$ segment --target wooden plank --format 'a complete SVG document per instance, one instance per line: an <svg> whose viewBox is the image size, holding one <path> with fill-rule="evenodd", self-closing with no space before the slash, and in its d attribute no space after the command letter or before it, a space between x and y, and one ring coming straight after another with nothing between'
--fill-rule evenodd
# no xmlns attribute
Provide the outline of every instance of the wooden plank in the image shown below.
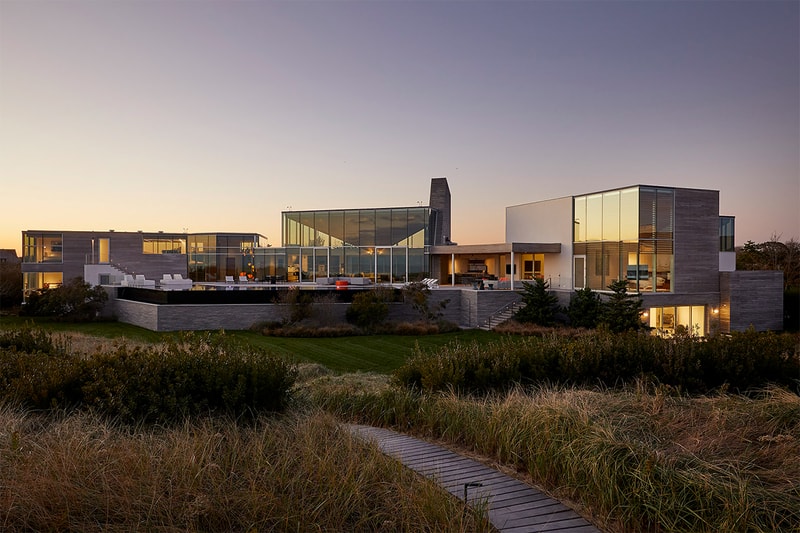
<svg viewBox="0 0 800 533"><path fill-rule="evenodd" d="M348 425L347 427L353 434L376 443L382 451L422 475L435 481L451 494L463 501L466 487L466 504L487 506L489 520L498 531L505 533L546 532L579 533L600 533L598 529L565 505L523 482L476 461L461 456L440 446L426 442L385 429L358 425Z"/></svg>

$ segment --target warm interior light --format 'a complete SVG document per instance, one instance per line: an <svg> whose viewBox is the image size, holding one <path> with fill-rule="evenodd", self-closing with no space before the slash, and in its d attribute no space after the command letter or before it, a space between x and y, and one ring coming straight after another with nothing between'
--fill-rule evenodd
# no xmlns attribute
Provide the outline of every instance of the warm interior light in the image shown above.
<svg viewBox="0 0 800 533"><path fill-rule="evenodd" d="M717 314L719 313L719 309L717 308L713 308L712 311L713 314Z"/></svg>

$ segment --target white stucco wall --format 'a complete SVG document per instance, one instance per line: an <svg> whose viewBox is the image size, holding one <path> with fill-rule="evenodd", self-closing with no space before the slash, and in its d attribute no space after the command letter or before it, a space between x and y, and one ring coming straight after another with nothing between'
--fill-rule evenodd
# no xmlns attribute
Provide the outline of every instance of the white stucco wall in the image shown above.
<svg viewBox="0 0 800 533"><path fill-rule="evenodd" d="M719 272L732 272L736 270L736 252L719 252Z"/></svg>
<svg viewBox="0 0 800 533"><path fill-rule="evenodd" d="M545 254L545 277L550 280L551 289L572 290L572 271L573 201L571 196L557 199L506 207L506 242L535 243L561 243L561 254Z"/></svg>

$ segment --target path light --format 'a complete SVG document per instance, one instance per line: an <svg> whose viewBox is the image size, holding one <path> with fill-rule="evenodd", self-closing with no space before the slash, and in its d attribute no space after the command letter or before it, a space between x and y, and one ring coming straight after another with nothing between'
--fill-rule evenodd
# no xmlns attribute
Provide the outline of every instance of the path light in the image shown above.
<svg viewBox="0 0 800 533"><path fill-rule="evenodd" d="M464 484L464 515L466 516L467 509L468 505L468 489L471 487L481 487L484 485L479 482L468 482Z"/></svg>
<svg viewBox="0 0 800 533"><path fill-rule="evenodd" d="M464 483L464 500L466 504L467 502L468 492L468 488L473 487L482 487L483 485L482 483L478 482L467 482L469 483Z"/></svg>

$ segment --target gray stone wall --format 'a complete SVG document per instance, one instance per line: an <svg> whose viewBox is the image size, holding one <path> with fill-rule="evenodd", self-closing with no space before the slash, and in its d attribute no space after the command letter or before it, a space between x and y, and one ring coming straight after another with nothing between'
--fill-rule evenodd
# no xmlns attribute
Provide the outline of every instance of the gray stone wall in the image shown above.
<svg viewBox="0 0 800 533"><path fill-rule="evenodd" d="M719 292L719 191L688 189L675 189L674 236L674 270L672 282L672 294L713 293Z"/></svg>
<svg viewBox="0 0 800 533"><path fill-rule="evenodd" d="M204 330L217 330L221 329L236 330L248 329L256 323L283 320L289 312L286 304L239 304L205 305L184 304L178 305L160 305L117 299L113 289L109 291L110 298L106 308L120 321L155 331ZM443 301L448 300L442 319L458 324L461 316L461 290L432 290L429 296L429 304L432 308ZM312 306L313 312L312 321L320 325L339 323L345 322L346 311L350 304L343 303L317 303ZM407 303L392 303L389 310L389 320L400 322L417 322L421 316Z"/></svg>
<svg viewBox="0 0 800 533"><path fill-rule="evenodd" d="M493 315L509 304L521 300L521 294L515 291L497 290L478 290L464 289L460 291L461 295L460 315L459 324L463 327L474 328L481 325L485 322Z"/></svg>
<svg viewBox="0 0 800 533"><path fill-rule="evenodd" d="M721 331L744 331L751 326L760 331L779 331L783 329L783 273L779 271L735 271L720 273L721 303L719 318Z"/></svg>

